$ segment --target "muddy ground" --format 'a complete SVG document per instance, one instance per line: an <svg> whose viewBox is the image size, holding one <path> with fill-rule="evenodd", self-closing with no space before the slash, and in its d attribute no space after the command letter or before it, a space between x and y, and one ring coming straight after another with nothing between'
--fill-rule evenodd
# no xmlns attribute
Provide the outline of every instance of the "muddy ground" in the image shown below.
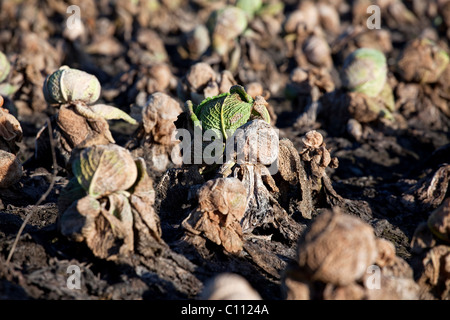
<svg viewBox="0 0 450 320"><path fill-rule="evenodd" d="M172 188L169 194L161 183L161 173L154 173L154 187L156 191L155 209L161 220L162 238L168 246L150 258L144 258L136 254L118 261L108 261L95 257L84 244L70 241L58 232L56 224L58 217L57 199L63 187L67 184L69 175L65 168L59 167L53 179L51 168L43 166L33 159L36 135L48 118L56 113L49 107L36 108L20 103L18 118L24 134L19 155L24 165L24 174L18 183L6 189L0 189L0 299L192 299L198 296L207 280L222 272L234 272L244 276L264 299L284 299L280 285L283 271L296 257L296 243L280 236L276 229L260 228L252 232L258 236L245 241L243 252L236 255L225 252L221 247L206 241L202 250L183 240L184 232L181 223L195 206L195 201L187 198L187 187ZM312 127L322 133L331 155L340 161L337 169L326 168L336 193L354 203L350 213L369 223L374 229L376 236L392 241L398 255L413 265L413 257L410 244L415 230L444 199L450 196L448 187L450 156L449 117L439 108L431 109L423 100L416 100L416 110L402 114L407 126L387 126L382 122L375 121L363 124L364 138L357 140L345 130L335 130L327 113L320 115ZM268 100L277 116L274 126L280 130L280 137L289 138L297 149L301 149L301 139L307 130L294 125L304 107L299 100L287 100L281 89L273 92ZM393 48L388 54L393 60L408 41L420 35L426 27L432 29L441 41L448 44L445 31L433 25L431 18L412 6L413 1L403 1L418 18L413 27L388 22L394 17L383 18L382 25L391 33ZM83 56L70 54L70 42L66 40L62 63L82 67L98 76L104 86L113 86L115 73L108 65L124 66L119 56L91 54L89 63L83 64ZM159 33L169 56L168 61L177 80L181 79L195 61L182 59L176 49L183 36L182 29L145 26ZM289 73L297 63L293 57L281 59L275 47L268 46L267 53L274 62L286 85ZM118 145L124 146L137 128L118 121L110 121L110 129ZM57 32L65 16L53 8L40 11L54 30L50 32L50 43L62 36ZM67 288L68 268L72 264L82 269L81 290ZM9 47L6 41L20 35L19 28L0 38L0 50L10 55L23 53L23 47ZM27 216L31 216L18 241L10 262L6 263L19 230ZM200 2L185 1L187 18L195 16ZM302 233L312 221L294 213L291 217L299 224ZM432 194L427 194L430 181L440 169L437 186ZM341 14L342 28L351 24L351 10ZM294 11L298 3L287 0L283 15ZM136 33L140 23L135 12L133 16L132 32ZM54 178L54 186L40 205L36 204L49 187ZM261 72L255 78L265 85L267 73ZM313 219L327 208L321 207L313 211ZM341 62L338 54L332 54L337 69ZM179 17L180 12L173 13L168 8L165 14ZM110 19L115 15L111 12L103 14L103 18ZM29 23L29 28L39 34L38 28ZM168 89L171 96L177 97L176 90ZM8 1L2 1L0 6L9 6ZM124 104L122 109L129 111L129 105ZM114 35L120 34L124 31L119 28ZM38 1L28 1L32 5L37 5ZM18 20L10 25L21 25ZM333 80L339 81L334 72ZM444 100L448 107L450 100Z"/></svg>

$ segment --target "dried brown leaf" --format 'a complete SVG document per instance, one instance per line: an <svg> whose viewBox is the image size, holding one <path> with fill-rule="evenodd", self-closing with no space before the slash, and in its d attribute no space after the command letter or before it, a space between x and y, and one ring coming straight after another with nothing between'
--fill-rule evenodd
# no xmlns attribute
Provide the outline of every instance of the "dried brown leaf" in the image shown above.
<svg viewBox="0 0 450 320"><path fill-rule="evenodd" d="M223 246L226 251L231 252L238 252L242 250L242 230L239 223L244 215L246 207L246 191L241 181L235 178L219 178L210 180L203 185L198 192L199 200L199 207L190 213L190 214L182 223L183 227L192 234L197 235L201 235L215 243Z"/></svg>
<svg viewBox="0 0 450 320"><path fill-rule="evenodd" d="M14 116L10 114L8 110L0 107L0 139L3 139L5 142L8 150L4 150L16 154L18 150L16 143L22 141L23 134L21 126L18 120ZM0 142L0 147L2 144Z"/></svg>
<svg viewBox="0 0 450 320"><path fill-rule="evenodd" d="M8 188L19 181L22 176L22 166L21 164L14 154L0 149L0 188Z"/></svg>
<svg viewBox="0 0 450 320"><path fill-rule="evenodd" d="M309 230L299 242L298 251L298 262L300 266L308 269L312 279L339 285L347 285L362 277L368 267L375 262L377 255L375 236L372 228L361 220L355 217L341 213L336 208L333 212L329 211L318 216L311 226Z"/></svg>

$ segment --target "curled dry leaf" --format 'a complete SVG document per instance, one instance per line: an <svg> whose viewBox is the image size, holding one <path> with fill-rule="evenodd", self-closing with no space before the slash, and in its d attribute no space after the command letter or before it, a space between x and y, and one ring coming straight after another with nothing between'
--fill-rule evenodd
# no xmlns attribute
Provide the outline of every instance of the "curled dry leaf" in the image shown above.
<svg viewBox="0 0 450 320"><path fill-rule="evenodd" d="M56 141L60 146L57 150L62 154L67 162L73 149L79 147L88 147L91 145L113 143L114 140L109 130L109 126L106 120L102 118L94 120L89 120L75 111L70 105L65 105L60 107L53 129L53 134L61 137ZM42 131L37 135L38 147L36 151L37 158L40 158L39 154L40 150L39 143L48 143Z"/></svg>
<svg viewBox="0 0 450 320"><path fill-rule="evenodd" d="M389 241L382 239L377 239L378 255L376 263L381 269L381 275L379 279L379 289L373 289L372 285L374 284L371 276L374 273L366 273L363 281L365 286L367 299L372 300L417 300L420 296L420 288L414 279L414 272L408 262L396 255L394 245Z"/></svg>
<svg viewBox="0 0 450 320"><path fill-rule="evenodd" d="M164 93L157 92L151 95L141 112L142 122L127 146L132 152L136 156L144 158L148 167L158 172L162 172L174 163L173 154L179 154L179 142L175 137L176 127L174 123L182 112L180 105L175 99ZM176 165L180 165L177 161Z"/></svg>
<svg viewBox="0 0 450 320"><path fill-rule="evenodd" d="M432 83L438 81L441 75L448 65L450 60L446 51L438 46L436 43L428 39L425 38L421 39L416 39L410 42L403 51L403 52L397 64L398 70L402 78L407 82Z"/></svg>
<svg viewBox="0 0 450 320"><path fill-rule="evenodd" d="M418 287L413 279L413 272L407 262L395 255L395 249L390 241L375 238L373 228L358 218L344 213L334 207L333 211L328 211L318 216L303 236L299 239L297 261L286 268L283 278L283 289L288 299L328 299L332 300L351 299L357 300L376 299L418 299ZM382 270L376 275L381 288L375 290L373 286L374 272L369 270L377 270L378 266Z"/></svg>
<svg viewBox="0 0 450 320"><path fill-rule="evenodd" d="M375 262L377 255L376 239L372 228L361 220L355 217L340 212L336 210L324 213L318 216L311 226L309 230L299 242L298 249L298 262L299 266L305 268L306 272L310 273L311 279L341 285L347 285L362 277L368 267Z"/></svg>
<svg viewBox="0 0 450 320"><path fill-rule="evenodd" d="M244 86L246 92L254 99L258 96L263 96L265 95L263 86L258 82L252 82ZM267 96L263 97L267 100L268 100L268 97Z"/></svg>
<svg viewBox="0 0 450 320"><path fill-rule="evenodd" d="M21 126L18 120L14 116L10 114L8 110L0 107L0 149L10 152L16 155L19 149L16 143L21 142L22 140L23 134Z"/></svg>
<svg viewBox="0 0 450 320"><path fill-rule="evenodd" d="M320 23L325 31L334 34L338 33L340 29L340 18L339 13L335 6L331 4L324 2L319 2L317 5L320 21Z"/></svg>
<svg viewBox="0 0 450 320"><path fill-rule="evenodd" d="M446 198L440 206L431 213L428 219L428 227L436 237L449 243L450 243L450 198Z"/></svg>
<svg viewBox="0 0 450 320"><path fill-rule="evenodd" d="M450 179L450 164L443 163L436 171L430 173L402 195L402 201L404 205L415 212L420 212L425 210L435 209L441 205L446 197Z"/></svg>
<svg viewBox="0 0 450 320"><path fill-rule="evenodd" d="M69 237L73 240L79 242L83 241L85 237L83 234L95 229L95 218L99 215L101 210L99 202L94 198L89 196L85 196L76 200L70 205L66 209L61 215L58 222L60 232L64 235ZM87 225L86 232L83 232L83 226Z"/></svg>
<svg viewBox="0 0 450 320"><path fill-rule="evenodd" d="M411 242L412 251L413 255L412 260L412 264L417 282L420 287L420 299L441 299L445 300L450 298L450 248L448 238L449 197L442 202L440 206L433 210L428 219L427 223L420 224L416 229Z"/></svg>
<svg viewBox="0 0 450 320"><path fill-rule="evenodd" d="M163 145L170 145L174 143L172 136L173 132L176 128L173 123L182 112L182 110L178 102L166 94L157 92L151 95L145 107L142 111L142 121L145 134L152 136L152 140Z"/></svg>
<svg viewBox="0 0 450 320"><path fill-rule="evenodd" d="M136 165L138 169L138 178L133 188L130 198L130 202L132 206L132 210L134 222L136 248L142 255L147 256L153 255L163 242L162 238L162 234L159 217L154 210L155 196L155 192L153 188L153 180L148 176L145 162L140 158L136 160Z"/></svg>
<svg viewBox="0 0 450 320"><path fill-rule="evenodd" d="M323 142L323 136L318 132L314 130L307 132L302 140L303 143L306 148L316 149L321 147L321 146Z"/></svg>
<svg viewBox="0 0 450 320"><path fill-rule="evenodd" d="M353 119L361 123L367 123L377 120L381 110L380 105L374 100L367 96L361 94L355 93L350 93L348 96L349 105L348 103L348 110Z"/></svg>
<svg viewBox="0 0 450 320"><path fill-rule="evenodd" d="M136 120L135 120L123 111L115 107L107 105L101 104L90 106L86 105L84 102L76 101L70 105L77 113L81 115L88 120L119 120L123 120L131 124L137 124Z"/></svg>
<svg viewBox="0 0 450 320"><path fill-rule="evenodd" d="M247 192L241 181L235 178L219 178L207 181L198 191L199 206L189 214L189 215L181 224L191 236L202 236L217 244L222 246L228 252L235 253L242 250L242 231L240 221L245 214Z"/></svg>
<svg viewBox="0 0 450 320"><path fill-rule="evenodd" d="M21 164L14 154L11 153L4 150L0 149L0 188L8 188L18 182L22 176L22 166Z"/></svg>
<svg viewBox="0 0 450 320"><path fill-rule="evenodd" d="M142 159L134 160L126 149L113 145L86 148L73 163L74 171L76 175L63 190L58 202L59 215L58 228L62 234L77 242L85 242L88 247L97 257L110 260L116 259L120 256L125 256L133 252L137 252L145 256L152 256L156 250L160 250L163 245L159 220L153 208L155 198L152 181L147 174L145 164ZM98 164L98 168L92 166Z"/></svg>
<svg viewBox="0 0 450 320"><path fill-rule="evenodd" d="M201 103L204 99L216 96L223 93L229 92L230 88L237 83L230 71L226 70L223 71L219 74L216 73L209 64L202 62L198 62L191 67L185 77L184 76L178 84L177 91L178 96L184 101L191 100L196 105Z"/></svg>
<svg viewBox="0 0 450 320"><path fill-rule="evenodd" d="M4 83L6 91L4 94L13 97L14 95L14 104L17 108L19 115L30 115L33 111L42 112L46 109L46 103L42 89L42 85L46 77L59 67L66 56L61 46L57 45L53 42L51 44L47 36L42 36L38 30L33 28L25 30L17 30L17 42L9 48L15 47L14 52L14 67L11 71L7 83ZM32 19L31 16L27 16L24 20ZM41 26L40 28L46 29L49 26ZM40 16L45 18L45 15Z"/></svg>
<svg viewBox="0 0 450 320"><path fill-rule="evenodd" d="M268 101L270 97L270 93L268 90L264 90L263 86L261 83L257 82L250 82L244 86L245 91L255 100L256 100L258 96L262 97L257 99L259 99L263 98L266 103L264 103L266 108L269 113L270 118L272 124L275 124L277 120L277 115L274 110L273 106L266 101Z"/></svg>
<svg viewBox="0 0 450 320"><path fill-rule="evenodd" d="M321 208L339 206L347 209L351 212L359 215L363 214L367 214L365 205L361 202L357 202L341 197L334 189L332 185L331 180L326 171L327 167L334 168L338 168L338 158L332 157L324 142L317 148L308 147L304 145L300 152L295 149L291 141L287 139L281 139L280 146L278 164L278 173L274 176L276 184L280 191L277 198L284 208L297 209L305 219L311 219L315 207ZM362 205L365 209L356 209ZM313 136L319 137L315 134L309 134ZM324 206L324 200L327 205Z"/></svg>
<svg viewBox="0 0 450 320"><path fill-rule="evenodd" d="M301 36L305 31L310 32L319 24L319 13L315 4L313 1L302 1L299 6L297 10L291 13L286 19L284 24L284 28L287 33L295 33Z"/></svg>
<svg viewBox="0 0 450 320"><path fill-rule="evenodd" d="M198 24L194 29L184 35L184 41L182 45L178 47L178 50L184 58L188 58L192 60L196 60L202 56L210 46L211 43L208 28L202 24Z"/></svg>
<svg viewBox="0 0 450 320"><path fill-rule="evenodd" d="M167 92L176 86L176 81L168 64L164 63L157 63L148 66L144 65L139 66L139 69L135 70L131 69L128 73L128 77L124 77L125 80L119 82L125 84L124 91L128 91L127 97L129 102L135 104L140 107L142 106L141 100L146 101L151 94L158 92ZM130 89L127 82L134 78L134 82ZM121 93L119 90L115 90L117 96ZM123 76L119 78L122 80Z"/></svg>
<svg viewBox="0 0 450 320"><path fill-rule="evenodd" d="M423 273L418 281L419 284L424 284L424 282L429 286L431 286L436 296L440 297L443 301L449 299L450 295L450 247L445 245L438 245L430 250L427 254L423 261L424 269Z"/></svg>
<svg viewBox="0 0 450 320"><path fill-rule="evenodd" d="M323 141L323 137L318 131L313 130L306 133L305 136L302 140L304 147L300 154L301 158L307 167L310 174L310 177L313 189L318 191L322 188L322 183L321 179L325 177L326 173L325 169L328 167L337 168L338 164L338 159L335 157L332 158L329 151L326 147L326 145Z"/></svg>
<svg viewBox="0 0 450 320"><path fill-rule="evenodd" d="M19 152L19 148L16 143L21 142L23 135L21 126L18 120L14 116L10 114L8 110L1 107L4 98L1 98L0 105L0 188L7 188L18 182L22 176L22 165L15 155Z"/></svg>
<svg viewBox="0 0 450 320"><path fill-rule="evenodd" d="M168 54L165 47L164 42L156 31L146 28L139 28L137 32L136 41L131 43L130 48L127 53L129 57L133 64L140 65L151 65L157 63L167 62L168 58Z"/></svg>
<svg viewBox="0 0 450 320"><path fill-rule="evenodd" d="M320 90L320 92L330 92L334 90L335 86L330 74L326 69L322 68L312 68L306 69L298 67L291 72L290 77L290 81L286 89L287 91L288 97L294 97L298 95L310 95L313 87L318 87Z"/></svg>
<svg viewBox="0 0 450 320"><path fill-rule="evenodd" d="M303 48L305 54L309 62L318 67L323 67L327 69L331 68L333 63L331 55L331 50L326 40L321 36L313 35L307 39L304 43Z"/></svg>
<svg viewBox="0 0 450 320"><path fill-rule="evenodd" d="M186 80L189 87L191 89L194 91L198 91L202 87L206 86L210 81L214 82L216 79L216 73L209 64L200 62L193 65L189 70L186 76Z"/></svg>
<svg viewBox="0 0 450 320"><path fill-rule="evenodd" d="M381 118L393 119L390 110L392 111L393 107L393 100L392 91L388 87L386 97L382 93L377 97L370 97L364 94L356 92L352 92L348 93L344 99L344 108L346 108L351 117L361 123L367 123L375 121Z"/></svg>
<svg viewBox="0 0 450 320"><path fill-rule="evenodd" d="M172 78L173 80L173 75L168 65L160 63L161 64L156 64L151 66L148 71L148 75L149 75L147 83L147 87L145 88L148 93L163 92L167 90L171 86Z"/></svg>
<svg viewBox="0 0 450 320"><path fill-rule="evenodd" d="M434 103L446 116L450 118L450 107L448 102L450 95L450 63L443 72L440 77L438 81L438 88L435 89L435 93L431 97L434 101ZM442 98L447 97L444 99Z"/></svg>
<svg viewBox="0 0 450 320"><path fill-rule="evenodd" d="M422 223L416 228L411 242L411 246L413 255L411 261L417 282L420 287L420 299L449 299L450 295L450 248L448 240L448 233L449 199L447 198L435 209L431 213L426 223Z"/></svg>
<svg viewBox="0 0 450 320"><path fill-rule="evenodd" d="M107 198L110 209L106 209L107 203L102 203L96 199L88 195L74 202L62 215L60 219L60 232L64 235L75 241L80 242L84 241L96 256L106 259L113 259L120 255L125 255L133 250L132 218L131 207L125 195L114 194Z"/></svg>
<svg viewBox="0 0 450 320"><path fill-rule="evenodd" d="M224 164L219 170L225 177L233 172L234 177L240 177L247 191L246 208L245 215L241 224L245 232L251 232L254 228L266 223L273 221L274 210L271 205L276 202L265 185L263 178L267 181L272 188L278 190L266 165L270 165L275 162L278 156L278 133L266 122L262 120L253 120L240 127L228 141L225 150L225 154L230 161ZM233 169L234 164L238 165Z"/></svg>
<svg viewBox="0 0 450 320"><path fill-rule="evenodd" d="M376 260L376 264L382 268L386 266L389 266L393 264L396 257L396 254L395 247L392 242L386 240L381 238L377 238L376 241L378 255Z"/></svg>
<svg viewBox="0 0 450 320"><path fill-rule="evenodd" d="M362 28L360 32L355 35L354 40L354 45L360 48L371 48L379 50L385 54L391 52L393 48L391 36L390 32L384 29L379 29L367 30L366 28Z"/></svg>
<svg viewBox="0 0 450 320"><path fill-rule="evenodd" d="M288 185L288 187L283 188L281 183L280 186L280 190L288 189L293 185L300 185L300 190L301 200L298 201L297 206L303 218L312 219L313 203L312 185L310 180L308 179L307 174L301 160L298 152L291 141L287 139L280 139L280 145L278 161L278 171L281 177ZM284 193L281 193L281 199L285 198ZM284 199L285 202L288 199Z"/></svg>
<svg viewBox="0 0 450 320"><path fill-rule="evenodd" d="M88 111L89 109L95 114L91 115L89 110L87 115L82 112L77 108L76 109L77 111L87 118L96 119L117 120L123 120L127 122L132 124L136 124L136 121L125 112L115 107L109 105L101 104L97 104L92 106L86 107ZM76 106L80 106L77 103Z"/></svg>
<svg viewBox="0 0 450 320"><path fill-rule="evenodd" d="M200 295L200 300L261 300L261 296L259 294L248 282L245 278L237 274L229 273L222 273L207 281L203 290Z"/></svg>

